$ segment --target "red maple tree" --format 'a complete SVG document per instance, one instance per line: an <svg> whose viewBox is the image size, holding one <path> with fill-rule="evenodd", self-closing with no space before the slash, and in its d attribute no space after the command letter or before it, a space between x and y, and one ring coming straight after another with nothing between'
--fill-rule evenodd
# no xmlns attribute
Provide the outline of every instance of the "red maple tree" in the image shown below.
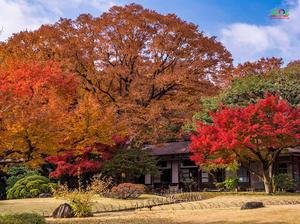
<svg viewBox="0 0 300 224"><path fill-rule="evenodd" d="M54 171L50 173L50 177L54 178L58 178L64 176L78 176L82 174L89 173L96 173L102 166L103 161L110 159L117 148L127 143L127 138L123 138L116 136L113 137L114 144L112 145L105 144L99 143L95 143L94 145L86 147L80 150L76 149L71 149L54 156L50 156L45 159L48 162L55 165L56 167Z"/></svg>
<svg viewBox="0 0 300 224"><path fill-rule="evenodd" d="M287 148L299 145L300 141L300 108L291 106L285 101L278 96L269 95L255 104L251 104L246 107L222 108L216 112L211 114L213 121L213 125L207 125L199 122L196 134L191 137L192 142L190 146L193 160L199 165L220 164L228 164L236 160L242 163L252 173L257 175L264 183L266 192L273 193L272 181L274 176L274 165L282 151ZM246 164L256 161L261 165L261 171L254 170Z"/></svg>

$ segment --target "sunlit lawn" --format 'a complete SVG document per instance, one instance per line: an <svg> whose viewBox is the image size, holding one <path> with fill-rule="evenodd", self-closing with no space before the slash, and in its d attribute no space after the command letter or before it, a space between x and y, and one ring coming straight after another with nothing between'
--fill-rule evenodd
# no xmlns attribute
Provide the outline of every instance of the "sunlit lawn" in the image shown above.
<svg viewBox="0 0 300 224"><path fill-rule="evenodd" d="M4 200L0 201L0 214L15 213L20 213L24 212L37 213L46 216L50 216L56 207L65 202L64 200L60 200L52 198L35 198L33 199L24 199L8 200ZM145 195L147 194L141 196L137 199L131 200L122 200L118 199L102 198L98 196L95 196L94 201L93 211L105 211L105 209L110 210L114 209L116 210L120 208L128 208L136 206L137 203L142 204L146 204L155 198L160 198L159 196L151 195Z"/></svg>
<svg viewBox="0 0 300 224"><path fill-rule="evenodd" d="M175 204L164 205L152 208L152 210L179 210L198 209L217 208L240 207L244 203L250 201L260 201L267 205L277 205L296 204L300 204L300 194L290 195L280 195L272 196L261 194L253 194L255 195L247 194L243 195L235 194L237 195L231 194L222 194L222 195L210 198L205 200Z"/></svg>
<svg viewBox="0 0 300 224"><path fill-rule="evenodd" d="M249 210L241 210L237 207L233 208L224 208L204 209L196 210L162 211L155 211L125 212L109 215L104 215L99 217L80 219L58 220L48 219L48 222L52 224L180 224L236 224L240 223L247 224L296 224L300 223L300 205L278 205L274 206L268 206L264 208Z"/></svg>
<svg viewBox="0 0 300 224"><path fill-rule="evenodd" d="M48 219L52 223L74 223L91 224L102 223L113 224L118 223L135 224L139 223L144 224L155 224L162 223L166 224L175 223L227 223L259 223L263 224L270 223L300 223L300 194L286 195L279 195L268 196L261 193L241 193L237 194L225 193L200 193L205 200L167 205L155 206L150 209L141 209L137 211L106 213L98 213L94 216L100 216L90 219L76 219L56 220ZM0 201L0 214L11 213L34 212L46 216L50 216L55 208L64 201L51 198L39 198L35 199L30 199L8 200ZM155 198L162 199L161 197L152 195L142 195L139 199L131 200L124 200L104 198L97 196L94 199L94 206L93 211L104 211L108 209L128 208L133 207L138 203L147 203ZM246 211L240 211L239 206L247 201L263 201L267 208Z"/></svg>

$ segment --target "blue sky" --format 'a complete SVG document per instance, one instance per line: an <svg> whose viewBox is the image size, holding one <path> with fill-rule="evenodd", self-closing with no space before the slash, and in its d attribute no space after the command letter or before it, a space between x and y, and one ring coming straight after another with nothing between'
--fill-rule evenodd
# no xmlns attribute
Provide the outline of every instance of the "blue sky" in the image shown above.
<svg viewBox="0 0 300 224"><path fill-rule="evenodd" d="M276 56L281 57L287 62L291 60L300 59L300 0L134 0L36 0L0 0L0 26L3 30L0 36L0 40L5 40L13 33L26 29L31 30L35 29L44 23L52 23L56 21L61 17L75 18L81 13L90 13L94 15L99 15L114 5L124 5L134 2L155 10L163 14L172 13L176 14L184 20L199 25L199 29L209 36L213 35L227 47L233 56L235 63L243 62L248 60L252 61L262 57ZM290 18L283 20L274 20L269 17L270 11L275 8L282 8L289 10Z"/></svg>

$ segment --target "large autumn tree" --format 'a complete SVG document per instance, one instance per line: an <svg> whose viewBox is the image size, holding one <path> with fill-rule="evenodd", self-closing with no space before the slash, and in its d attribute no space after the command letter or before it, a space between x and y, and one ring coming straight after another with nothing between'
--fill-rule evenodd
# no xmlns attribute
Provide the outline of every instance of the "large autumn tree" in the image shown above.
<svg viewBox="0 0 300 224"><path fill-rule="evenodd" d="M200 32L197 26L182 20L173 14L162 15L154 11L146 9L139 5L133 4L122 7L115 6L98 18L84 13L74 20L68 19L62 19L53 25L45 25L33 32L23 32L16 34L6 42L0 45L0 60L4 61L10 58L33 58L43 61L51 59L60 62L64 70L74 73L81 79L81 88L95 95L102 107L113 107L118 119L126 122L128 131L146 141L158 139L162 135L177 137L171 132L178 132L184 119L190 116L193 111L200 110L197 102L201 96L214 94L217 90L217 86L225 85L231 77L232 60L231 55L215 37L209 37Z"/></svg>
<svg viewBox="0 0 300 224"><path fill-rule="evenodd" d="M299 146L300 142L300 108L292 106L278 96L269 95L264 99L260 100L255 104L251 104L245 107L220 108L217 112L211 114L213 123L211 124L198 123L196 133L191 139L192 141L190 147L192 155L192 159L198 164L204 166L212 164L228 164L237 161L241 163L260 178L264 183L266 193L273 193L272 183L274 175L274 165L278 159L282 151L289 147ZM252 162L258 162L262 168L259 172L248 165Z"/></svg>
<svg viewBox="0 0 300 224"><path fill-rule="evenodd" d="M32 165L40 164L43 154L50 154L56 150L59 142L62 137L63 122L76 93L77 83L74 76L71 74L63 72L57 63L49 61L44 63L33 61L18 61L16 60L1 64L0 69L0 151L0 155L6 158L22 159Z"/></svg>

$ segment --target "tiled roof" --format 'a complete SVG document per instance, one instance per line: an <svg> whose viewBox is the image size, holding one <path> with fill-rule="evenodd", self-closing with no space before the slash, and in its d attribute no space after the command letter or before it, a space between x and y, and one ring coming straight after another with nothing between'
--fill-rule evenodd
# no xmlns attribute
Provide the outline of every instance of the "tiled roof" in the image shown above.
<svg viewBox="0 0 300 224"><path fill-rule="evenodd" d="M146 150L150 150L148 151L153 155L157 156L162 155L166 155L181 154L185 154L189 153L189 149L188 147L190 143L190 141L184 141L180 142L162 143L161 144L153 145L149 145L145 147Z"/></svg>
<svg viewBox="0 0 300 224"><path fill-rule="evenodd" d="M165 155L185 154L189 153L189 147L190 141L184 141L180 142L176 142L164 143L153 145L146 145L144 149L149 151L152 155L158 156ZM288 149L283 151L283 154L288 153L300 153L300 148L288 148Z"/></svg>
<svg viewBox="0 0 300 224"><path fill-rule="evenodd" d="M288 153L300 153L300 148L298 147L294 148L288 148Z"/></svg>

